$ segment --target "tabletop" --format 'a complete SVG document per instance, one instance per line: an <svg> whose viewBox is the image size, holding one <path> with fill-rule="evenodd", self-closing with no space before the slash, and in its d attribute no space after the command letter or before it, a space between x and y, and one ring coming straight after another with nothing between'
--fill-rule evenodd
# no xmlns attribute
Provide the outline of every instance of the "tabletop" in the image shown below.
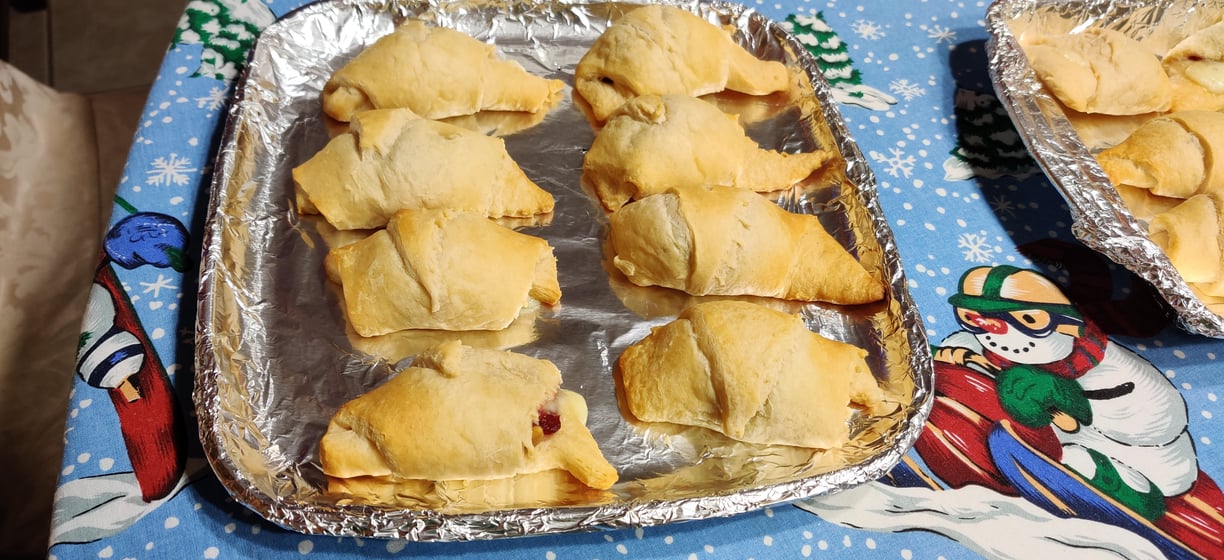
<svg viewBox="0 0 1224 560"><path fill-rule="evenodd" d="M884 558L1187 558L1224 556L1224 497L1213 479L1224 474L1215 421L1224 382L1217 374L1224 341L1181 331L1150 286L1077 242L1067 204L1027 153L990 84L986 47L986 1L793 0L747 3L762 14L786 25L819 60L850 131L877 176L880 203L896 238L908 284L934 347L973 336L958 323L950 297L964 294L962 279L978 273L1000 281L1037 271L1039 285L1064 292L1086 326L1075 343L1088 360L1060 365L1065 375L1047 377L1095 384L1085 404L1092 421L1081 439L1055 438L1049 413L1026 414L1023 422L998 407L1006 392L1001 381L963 367L938 364L935 407L914 449L884 478L840 492L730 517L641 528L462 543L427 543L305 535L277 527L233 500L208 467L198 435L192 401L193 340L200 244L214 159L236 79L261 30L307 2L300 0L193 0L188 3L146 103L121 181L83 330L81 355L67 413L66 446L55 503L49 558L110 558L466 557L475 558L746 558L791 557ZM148 370L135 386L118 373Z"/></svg>

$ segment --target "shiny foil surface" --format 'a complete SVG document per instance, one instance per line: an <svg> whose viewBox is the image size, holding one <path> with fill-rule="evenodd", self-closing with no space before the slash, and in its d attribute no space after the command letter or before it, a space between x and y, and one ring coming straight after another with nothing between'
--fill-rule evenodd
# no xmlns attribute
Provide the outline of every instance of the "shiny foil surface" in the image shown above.
<svg viewBox="0 0 1224 560"><path fill-rule="evenodd" d="M433 541L454 541L657 524L730 515L847 488L882 476L901 459L921 431L932 402L933 369L922 322L907 291L897 248L877 200L875 178L846 130L813 58L778 24L736 4L681 4L712 22L737 29L737 39L758 57L783 61L795 71L792 93L756 98L723 94L713 98L725 111L739 113L751 136L765 147L795 152L827 147L839 153L834 162L802 184L773 197L788 210L818 215L828 230L888 285L885 301L857 307L765 301L769 305L801 314L812 331L867 349L869 366L894 405L886 416L853 418L851 443L844 448L826 451L742 444L706 430L630 421L622 414L614 366L623 349L670 320L695 298L667 289L637 287L609 273L603 248L607 219L598 202L581 186L582 159L595 134L570 97L575 65L601 31L633 4L458 2L441 4L345 1L314 4L284 18L263 32L238 88L219 153L206 227L197 326L196 410L205 451L219 479L235 499L275 523L304 533ZM332 72L408 16L457 29L492 45L533 73L567 82L564 101L533 127L498 114L473 125L504 136L509 153L534 181L557 198L551 223L519 230L547 239L555 250L563 296L560 306L527 313L504 332L460 335L465 344L505 348L554 362L564 375L563 387L583 394L590 409L588 426L621 478L608 495L552 501L450 504L443 508L358 503L325 493L326 479L318 466L318 442L336 408L383 382L441 334L409 331L364 340L347 329L335 287L328 284L321 264L329 246L344 241L319 218L296 213L290 170L314 154L329 138L320 110L320 90Z"/></svg>
<svg viewBox="0 0 1224 560"><path fill-rule="evenodd" d="M989 68L995 91L1032 155L1068 203L1073 217L1073 234L1085 244L1149 282L1173 309L1181 326L1189 332L1224 339L1224 319L1199 300L1158 245L1149 238L1146 225L1132 215L1054 97L1042 86L1024 53L1020 42L1026 35L1066 33L1094 27L1114 29L1140 41L1157 53L1162 53L1193 32L1217 21L1223 12L1218 2L1190 0L995 0L987 14Z"/></svg>

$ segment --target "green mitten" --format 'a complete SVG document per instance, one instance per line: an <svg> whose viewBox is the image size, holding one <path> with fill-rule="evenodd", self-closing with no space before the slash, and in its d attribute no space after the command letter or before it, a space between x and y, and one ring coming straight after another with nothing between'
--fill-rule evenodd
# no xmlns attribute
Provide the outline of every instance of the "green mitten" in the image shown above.
<svg viewBox="0 0 1224 560"><path fill-rule="evenodd" d="M1145 492L1141 493L1125 483L1109 458L1094 450L1087 449L1096 467L1096 474L1090 479L1083 477L1091 484L1099 490L1140 515L1149 520L1155 520L1166 514L1166 507L1163 493L1149 480L1150 488Z"/></svg>
<svg viewBox="0 0 1224 560"><path fill-rule="evenodd" d="M1019 364L1005 369L996 375L997 396L1004 410L1020 423L1030 427L1048 426L1052 421L1053 411L1065 412L1081 424L1090 425L1092 421L1092 414L1090 405L1077 381L1059 376L1032 365Z"/></svg>

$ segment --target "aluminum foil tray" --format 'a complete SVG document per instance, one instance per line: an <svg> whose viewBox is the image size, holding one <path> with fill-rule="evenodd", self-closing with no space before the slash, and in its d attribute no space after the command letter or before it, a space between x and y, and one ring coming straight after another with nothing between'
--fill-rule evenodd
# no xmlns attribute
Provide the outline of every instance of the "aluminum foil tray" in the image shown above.
<svg viewBox="0 0 1224 560"><path fill-rule="evenodd" d="M510 153L530 177L557 198L550 225L523 230L548 239L557 254L563 303L478 342L552 360L564 374L563 387L582 393L591 409L588 425L621 478L608 498L550 503L467 504L459 511L356 503L325 493L326 480L318 465L318 442L335 410L405 366L432 335L406 332L366 340L347 333L336 290L326 282L321 260L336 236L318 219L296 213L290 169L313 155L329 138L320 110L320 89L334 70L407 17L418 17L495 44L504 57L518 61L531 72L573 83L574 65L613 18L634 5L599 3L425 3L344 1L315 3L265 29L237 89L220 149L207 217L200 279L195 400L203 447L220 481L239 502L279 525L304 533L448 541L647 525L724 516L843 489L882 476L902 458L921 430L931 405L933 372L922 321L908 293L896 245L878 203L874 177L848 133L813 58L779 25L738 4L683 4L710 21L738 29L738 39L759 57L783 61L796 70L795 93L756 99L721 94L716 101L749 123L748 132L764 146L792 151L829 147L841 155L827 170L775 198L788 210L813 214L888 285L885 301L857 308L772 301L800 313L813 331L868 349L871 370L896 405L888 415L852 419L853 441L843 449L820 451L738 444L706 430L629 423L621 412L613 367L622 350L676 315L689 298L671 290L639 288L613 276L604 267L605 214L580 184L582 157L594 137L592 129L569 96L539 124L504 136ZM505 120L489 126L502 133L519 125Z"/></svg>
<svg viewBox="0 0 1224 560"><path fill-rule="evenodd" d="M1211 23L1223 13L1217 2L1190 0L996 0L987 11L989 70L996 93L1032 155L1068 203L1073 217L1073 233L1081 242L1149 282L1175 311L1180 325L1189 332L1224 339L1224 319L1199 300L1162 251L1148 236L1146 225L1132 215L1054 97L1041 84L1023 52L1020 41L1026 34L1070 32L1092 27L1111 28L1141 41L1160 54L1195 30Z"/></svg>

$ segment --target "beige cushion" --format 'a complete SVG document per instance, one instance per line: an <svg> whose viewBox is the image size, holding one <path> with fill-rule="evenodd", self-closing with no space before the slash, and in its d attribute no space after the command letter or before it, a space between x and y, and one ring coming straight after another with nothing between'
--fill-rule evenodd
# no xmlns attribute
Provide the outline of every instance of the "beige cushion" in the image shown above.
<svg viewBox="0 0 1224 560"><path fill-rule="evenodd" d="M59 93L38 83L7 64L0 61L0 263L0 401L0 479L9 482L0 485L0 518L0 540L7 555L23 556L32 553L45 554L52 495L61 466L66 411L82 315L100 245L102 225L111 202L100 198L92 112L86 97Z"/></svg>

